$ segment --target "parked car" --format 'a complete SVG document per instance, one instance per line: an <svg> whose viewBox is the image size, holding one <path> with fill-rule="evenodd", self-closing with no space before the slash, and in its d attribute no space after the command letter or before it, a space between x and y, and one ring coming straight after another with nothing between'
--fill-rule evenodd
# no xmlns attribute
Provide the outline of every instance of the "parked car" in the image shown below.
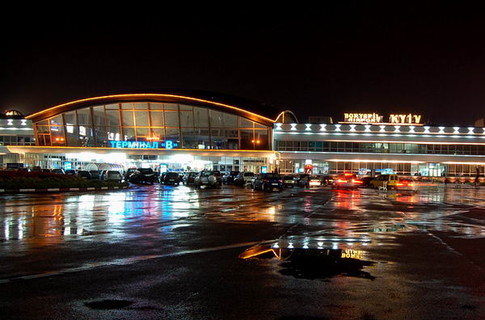
<svg viewBox="0 0 485 320"><path fill-rule="evenodd" d="M366 176L361 178L362 183L362 187L369 188L367 187L371 187L371 183L375 178L371 176Z"/></svg>
<svg viewBox="0 0 485 320"><path fill-rule="evenodd" d="M294 178L296 182L296 185L300 187L306 187L310 176L309 174L298 174L300 175L296 175Z"/></svg>
<svg viewBox="0 0 485 320"><path fill-rule="evenodd" d="M229 172L225 172L227 173L222 176L222 182L225 184L233 184L236 177L238 176L239 172L240 171L231 171Z"/></svg>
<svg viewBox="0 0 485 320"><path fill-rule="evenodd" d="M129 182L138 184L139 183L145 183L152 184L158 181L158 177L154 171L150 168L138 168L129 176L128 180Z"/></svg>
<svg viewBox="0 0 485 320"><path fill-rule="evenodd" d="M59 174L65 174L65 171L62 169L54 169L53 168L52 173Z"/></svg>
<svg viewBox="0 0 485 320"><path fill-rule="evenodd" d="M251 183L252 180L255 175L253 172L239 172L239 174L235 177L234 182L234 184L240 186L244 186Z"/></svg>
<svg viewBox="0 0 485 320"><path fill-rule="evenodd" d="M160 181L162 184L169 185L179 185L180 183L180 177L178 173L176 172L166 172L163 176Z"/></svg>
<svg viewBox="0 0 485 320"><path fill-rule="evenodd" d="M199 189L203 186L207 188L216 188L221 186L222 182L220 179L220 172L218 171L203 170L195 177L194 182L195 187Z"/></svg>
<svg viewBox="0 0 485 320"><path fill-rule="evenodd" d="M401 191L408 191L417 192L417 186L415 181L411 179L407 178L399 178L399 180L396 186L396 190Z"/></svg>
<svg viewBox="0 0 485 320"><path fill-rule="evenodd" d="M91 175L91 179L99 179L100 175L100 171L96 170L91 170L89 171Z"/></svg>
<svg viewBox="0 0 485 320"><path fill-rule="evenodd" d="M134 168L128 168L125 173L124 176L125 176L125 180L129 180L129 177L138 169Z"/></svg>
<svg viewBox="0 0 485 320"><path fill-rule="evenodd" d="M321 177L322 185L325 186L329 186L333 185L334 181L334 177L333 177L330 175L325 175Z"/></svg>
<svg viewBox="0 0 485 320"><path fill-rule="evenodd" d="M282 181L283 179L283 187L288 188L293 188L295 186L296 182L293 176L289 175L285 175L287 176L283 176Z"/></svg>
<svg viewBox="0 0 485 320"><path fill-rule="evenodd" d="M106 181L114 181L120 183L122 182L123 178L120 172L115 170L107 170L103 175L103 180Z"/></svg>
<svg viewBox="0 0 485 320"><path fill-rule="evenodd" d="M85 170L80 170L77 172L77 176L82 178L85 179L89 180L92 179L91 173L89 171Z"/></svg>
<svg viewBox="0 0 485 320"><path fill-rule="evenodd" d="M76 173L76 170L70 169L69 170L65 170L65 174L68 175L76 175L77 171Z"/></svg>
<svg viewBox="0 0 485 320"><path fill-rule="evenodd" d="M283 189L283 182L282 177L280 174L274 173L264 173L262 174L258 174L256 178L253 182L253 186L254 190L271 191L275 190L273 189L278 189L278 191L282 191Z"/></svg>
<svg viewBox="0 0 485 320"><path fill-rule="evenodd" d="M320 187L323 185L322 180L320 176L312 175L307 178L307 183L306 187L309 188L316 187Z"/></svg>
<svg viewBox="0 0 485 320"><path fill-rule="evenodd" d="M195 182L195 177L199 174L196 172L188 172L185 176L184 174L183 183L186 185L194 184Z"/></svg>
<svg viewBox="0 0 485 320"><path fill-rule="evenodd" d="M398 175L394 174L384 174L377 177L373 180L370 183L371 186L376 189L383 189L387 190L392 189L396 189L399 179Z"/></svg>
<svg viewBox="0 0 485 320"><path fill-rule="evenodd" d="M333 189L356 189L362 186L362 180L358 179L356 175L352 173L345 173L337 176L332 186Z"/></svg>

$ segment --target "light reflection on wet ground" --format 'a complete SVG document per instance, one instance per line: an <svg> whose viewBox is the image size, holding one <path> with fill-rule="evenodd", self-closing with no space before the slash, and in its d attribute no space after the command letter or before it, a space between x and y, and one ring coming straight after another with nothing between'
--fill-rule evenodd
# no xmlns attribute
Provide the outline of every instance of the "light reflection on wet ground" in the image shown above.
<svg viewBox="0 0 485 320"><path fill-rule="evenodd" d="M90 278L94 283L84 289L85 296L108 303L119 300L103 300L109 298L131 297L135 301L140 291L150 297L167 293L157 300L162 311L167 306L166 301L174 299L173 304L191 310L197 310L196 304L183 299L187 296L207 304L217 301L215 308L220 308L219 299L229 292L246 292L246 297L273 288L264 295L270 298L259 306L270 306L286 296L280 306L290 305L305 295L308 305L317 305L323 301L322 310L337 304L346 305L362 301L362 310L366 310L369 300L381 310L379 318L385 319L391 307L407 308L406 298L414 302L426 298L423 309L428 311L428 302L464 294L458 285L451 292L448 281L439 272L446 271L452 253L428 234L437 231L469 242L485 236L482 216L485 209L485 190L437 189L422 190L416 194L385 192L369 189L350 191L323 189L298 189L267 193L229 186L213 190L197 190L184 186L175 187L155 185L114 192L18 195L0 195L0 285L20 286L15 314L24 307L24 295L31 281L45 285L44 289L53 293L49 301L31 294L40 305L56 300L71 288L76 288L68 308L79 301L78 291L85 287L84 280ZM193 294L204 290L220 292L214 297ZM430 289L449 295L430 299ZM440 263L428 265L429 251ZM323 286L295 279L324 281ZM420 246L424 238L426 247L416 253L416 246ZM421 296L415 299L415 290L421 289ZM416 275L431 268L429 275ZM251 309L259 297L247 304ZM470 265L464 263L462 268L469 272ZM57 277L56 287L52 285L51 278ZM389 298L387 292L393 292L394 298ZM173 290L165 290L171 282ZM470 307L476 305L464 299ZM179 296L171 294L180 289ZM226 283L219 285L222 278Z"/></svg>
<svg viewBox="0 0 485 320"><path fill-rule="evenodd" d="M433 189L415 193L380 192L369 188L356 191L307 189L286 190L281 193L267 193L233 187L211 190L196 190L187 186L172 187L155 185L137 187L127 191L92 193L13 195L0 197L0 245L5 256L27 254L35 248L66 244L74 248L70 243L124 243L130 240L137 240L140 246L158 253L165 245L159 244L153 248L155 242L168 241L166 246L176 250L179 241L185 243L182 249L192 240L209 241L210 237L197 231L202 223L248 225L266 223L283 226L284 230L277 239L262 238L250 240L272 241L272 248L297 250L352 250L360 252L363 257L370 248L393 245L396 233L419 231L429 232L438 231L466 239L484 238L485 234L483 219L475 219L468 214L474 210L484 212L484 190L444 189Z"/></svg>
<svg viewBox="0 0 485 320"><path fill-rule="evenodd" d="M171 224L175 221L193 221L198 218L221 221L248 222L260 221L292 225L293 227L285 236L298 236L346 238L366 238L369 234L423 228L457 232L465 236L484 237L484 225L449 219L450 217L474 208L480 210L485 209L484 190L447 188L416 193L379 192L375 190L365 189L357 191L334 191L330 202L320 196L322 190L287 190L282 193L265 193L231 187L213 190L197 190L187 187L148 186L125 191L85 194L46 194L1 196L0 201L0 239L4 242L14 240L33 240L39 245L67 241L74 236L78 237L96 234L114 238L129 234L130 229L153 223L162 224Z"/></svg>

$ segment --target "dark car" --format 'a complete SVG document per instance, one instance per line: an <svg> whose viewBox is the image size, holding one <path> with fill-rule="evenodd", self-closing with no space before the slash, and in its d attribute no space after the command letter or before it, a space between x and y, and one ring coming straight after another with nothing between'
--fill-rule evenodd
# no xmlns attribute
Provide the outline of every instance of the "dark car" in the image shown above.
<svg viewBox="0 0 485 320"><path fill-rule="evenodd" d="M89 180L92 179L91 173L89 171L83 170L81 170L77 172L78 177L82 177L81 178Z"/></svg>
<svg viewBox="0 0 485 320"><path fill-rule="evenodd" d="M253 182L253 187L255 190L270 191L275 190L273 189L278 189L278 191L282 191L283 189L283 182L282 177L280 174L274 173L264 173L262 174L258 174L254 181Z"/></svg>
<svg viewBox="0 0 485 320"><path fill-rule="evenodd" d="M239 171L230 171L223 175L222 180L223 183L226 184L234 184L234 182L239 173Z"/></svg>
<svg viewBox="0 0 485 320"><path fill-rule="evenodd" d="M180 183L180 177L178 173L176 172L166 172L163 176L160 181L162 184L169 185L179 185Z"/></svg>
<svg viewBox="0 0 485 320"><path fill-rule="evenodd" d="M90 170L89 172L91 176L91 179L99 179L100 175L100 171L96 170Z"/></svg>
<svg viewBox="0 0 485 320"><path fill-rule="evenodd" d="M194 184L195 182L195 177L199 174L196 172L188 172L185 176L184 174L183 183L186 185Z"/></svg>
<svg viewBox="0 0 485 320"><path fill-rule="evenodd" d="M138 168L129 176L128 181L132 183L138 184L142 183L147 184L152 184L158 181L158 177L154 171L150 168Z"/></svg>
<svg viewBox="0 0 485 320"><path fill-rule="evenodd" d="M134 168L129 168L125 173L125 180L129 180L129 177L138 169Z"/></svg>
<svg viewBox="0 0 485 320"><path fill-rule="evenodd" d="M309 174L298 174L300 175L296 175L294 178L296 182L296 185L300 187L306 187L308 183L310 176Z"/></svg>
<svg viewBox="0 0 485 320"><path fill-rule="evenodd" d="M283 186L286 188L293 188L295 186L296 182L293 176L289 175L283 177Z"/></svg>
<svg viewBox="0 0 485 320"><path fill-rule="evenodd" d="M362 182L362 187L368 188L371 187L371 181L372 181L376 178L369 176L365 176L367 177L363 177L360 179Z"/></svg>

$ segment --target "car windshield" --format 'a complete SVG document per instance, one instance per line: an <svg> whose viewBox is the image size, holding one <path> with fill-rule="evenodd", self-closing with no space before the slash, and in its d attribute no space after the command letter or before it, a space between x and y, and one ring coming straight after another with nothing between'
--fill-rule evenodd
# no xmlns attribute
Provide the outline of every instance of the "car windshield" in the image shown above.
<svg viewBox="0 0 485 320"><path fill-rule="evenodd" d="M245 174L244 172L244 176L254 176L254 173L250 172L246 172Z"/></svg>
<svg viewBox="0 0 485 320"><path fill-rule="evenodd" d="M138 169L138 171L145 174L152 173L153 173L153 170L150 168L142 168Z"/></svg>
<svg viewBox="0 0 485 320"><path fill-rule="evenodd" d="M165 175L168 177L177 177L178 175L178 173L174 172L169 172Z"/></svg>

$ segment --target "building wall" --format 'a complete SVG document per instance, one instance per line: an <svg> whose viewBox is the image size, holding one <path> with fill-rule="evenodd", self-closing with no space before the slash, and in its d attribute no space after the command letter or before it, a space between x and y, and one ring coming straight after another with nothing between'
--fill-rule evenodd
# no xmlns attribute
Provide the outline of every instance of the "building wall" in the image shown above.
<svg viewBox="0 0 485 320"><path fill-rule="evenodd" d="M321 124L280 124L276 123L274 133L274 147L281 155L280 168L286 172L301 172L311 168L312 173L332 174L350 171L357 173L362 172L374 173L382 170L391 169L396 173L407 175L444 176L475 176L477 168L483 173L485 166L485 131L481 128L375 125Z"/></svg>

